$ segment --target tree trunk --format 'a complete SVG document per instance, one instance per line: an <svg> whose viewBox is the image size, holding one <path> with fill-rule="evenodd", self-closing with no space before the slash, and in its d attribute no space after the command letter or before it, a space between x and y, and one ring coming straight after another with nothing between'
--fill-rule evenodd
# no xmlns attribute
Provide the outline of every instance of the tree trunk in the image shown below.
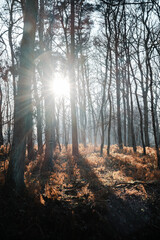
<svg viewBox="0 0 160 240"><path fill-rule="evenodd" d="M121 128L121 121L120 106L120 80L119 76L118 61L118 41L116 36L115 43L115 54L116 70L116 88L117 104L117 120L118 136L118 141L119 149L123 149L122 139Z"/></svg>
<svg viewBox="0 0 160 240"><path fill-rule="evenodd" d="M101 116L101 135L102 133L101 138L101 145L100 152L100 156L104 155L103 154L104 140L104 118L103 114L104 116L103 111L103 107L101 110L101 114L100 112Z"/></svg>
<svg viewBox="0 0 160 240"><path fill-rule="evenodd" d="M11 135L11 109L9 97L9 85L7 82L7 107L6 111L7 125L7 142L6 149L8 146L8 144L10 149Z"/></svg>
<svg viewBox="0 0 160 240"><path fill-rule="evenodd" d="M152 121L153 131L154 135L155 145L157 156L157 164L159 170L160 168L160 155L159 151L158 142L156 128L155 118L154 103L153 88L153 75L151 66L150 62L150 58L148 55L148 64L150 75L150 85L151 101L151 109Z"/></svg>
<svg viewBox="0 0 160 240"><path fill-rule="evenodd" d="M27 0L25 6L24 25L22 42L21 45L20 68L19 75L18 88L17 95L15 99L15 112L14 127L13 140L11 152L11 156L9 164L7 179L10 184L14 186L17 191L22 191L24 187L24 171L26 147L27 123L27 117L29 110L28 102L29 98L28 94L31 90L31 85L32 73L34 54L34 44L36 27L36 23L38 4L38 0Z"/></svg>
<svg viewBox="0 0 160 240"><path fill-rule="evenodd" d="M123 102L124 116L123 124L124 134L124 138L123 143L124 141L124 146L126 146L126 107L125 92L125 88L124 79L124 75L123 78Z"/></svg>
<svg viewBox="0 0 160 240"><path fill-rule="evenodd" d="M15 110L15 105L16 89L16 83L15 68L15 57L13 45L12 34L14 24L13 19L13 9L15 1L12 1L10 11L10 17L9 21L10 19L9 23L10 22L8 30L8 37L10 49L11 57L12 66L11 70L12 69L11 71L13 80L13 87L14 103L14 108ZM15 114L15 111L14 112ZM14 117L15 119L15 116Z"/></svg>
<svg viewBox="0 0 160 240"><path fill-rule="evenodd" d="M136 145L135 136L134 129L134 125L133 118L134 120L133 111L133 105L132 92L130 80L129 81L130 88L130 92L131 106L131 129L132 143L133 151L136 152Z"/></svg>
<svg viewBox="0 0 160 240"><path fill-rule="evenodd" d="M130 61L130 65L133 77L135 84L135 93L137 104L140 117L140 126L141 138L143 150L143 155L146 155L145 143L144 139L143 130L143 116L140 105L137 92L137 83L135 77L135 73L134 75L133 69Z"/></svg>
<svg viewBox="0 0 160 240"><path fill-rule="evenodd" d="M128 135L127 139L127 143L130 148L131 144L131 116L130 111L129 96L129 88L128 79L126 82L126 87L127 91L126 92L127 106L127 118L128 126L127 131L128 129L127 133L128 131L127 137Z"/></svg>
<svg viewBox="0 0 160 240"><path fill-rule="evenodd" d="M140 51L138 48L138 55L137 53L138 61L138 66L140 71L141 81L141 86L143 97L144 113L144 119L143 117L144 123L144 130L145 142L145 146L150 146L149 140L148 125L148 103L147 99L148 89L148 83L146 83L146 88L144 85L144 74L142 69L142 65L140 61L140 55L139 51ZM139 49L139 44L138 47Z"/></svg>
<svg viewBox="0 0 160 240"><path fill-rule="evenodd" d="M27 137L28 153L28 158L29 160L33 160L34 158L34 150L33 135L33 113L32 98L31 93L28 93L30 99L29 99L28 103L29 109L27 123Z"/></svg>
<svg viewBox="0 0 160 240"><path fill-rule="evenodd" d="M56 131L55 114L55 97L53 92L49 90L53 80L51 76L53 75L52 73L53 69L52 62L51 54L49 51L46 55L47 66L44 67L43 71L45 78L43 76L44 92L44 96L45 116L45 140L46 146L45 151L45 155L43 167L43 170L51 170L53 166L53 152L56 146L55 131Z"/></svg>
<svg viewBox="0 0 160 240"><path fill-rule="evenodd" d="M0 146L3 145L3 139L2 126L2 95L1 84L0 87Z"/></svg>
<svg viewBox="0 0 160 240"><path fill-rule="evenodd" d="M110 94L109 92L109 105L110 109L109 118L108 133L108 142L107 151L107 155L111 154L110 153L110 137L111 125L112 111L112 106Z"/></svg>
<svg viewBox="0 0 160 240"><path fill-rule="evenodd" d="M145 90L143 98L144 106L144 126L145 140L145 145L149 147L150 145L149 139L148 126L148 107L147 94Z"/></svg>
<svg viewBox="0 0 160 240"><path fill-rule="evenodd" d="M38 93L36 83L34 79L33 83L34 89L34 94L36 106L37 114L36 122L37 128L37 138L38 148L38 152L40 155L43 151L42 133L42 120L41 105L41 101L39 95L38 97Z"/></svg>
<svg viewBox="0 0 160 240"><path fill-rule="evenodd" d="M110 73L109 82L108 91L109 107L109 116L108 131L108 141L107 152L108 157L110 153L110 136L111 128L112 112L112 107L111 94L110 90L111 86L112 76L112 54L110 44L109 42L109 49L110 65Z"/></svg>
<svg viewBox="0 0 160 240"><path fill-rule="evenodd" d="M75 42L74 38L75 33L74 28L74 20L75 16L74 9L74 0L71 0L71 46L70 63L70 92L71 110L72 128L72 154L73 156L77 156L79 152L78 147L78 138L77 125L76 108L75 100L76 100L75 94L76 90L75 79L75 68L74 70L75 64L75 52L74 54L75 48Z"/></svg>
<svg viewBox="0 0 160 240"><path fill-rule="evenodd" d="M66 123L65 118L66 120L66 113L65 109L64 98L62 100L62 107L63 115L62 113L63 117L63 123L62 121L63 127L63 143L65 146L67 152L68 143L67 138Z"/></svg>
<svg viewBox="0 0 160 240"><path fill-rule="evenodd" d="M83 128L82 131L82 139L84 147L86 147L87 143L86 142L86 131L87 123L86 108L86 91L85 84L84 71L83 60L82 49L80 50L81 56L81 66L82 82L82 86L83 96L82 111L83 114L81 115L83 116L82 127Z"/></svg>
<svg viewBox="0 0 160 240"><path fill-rule="evenodd" d="M45 136L46 146L45 151L44 166L43 164L44 170L48 170L52 169L53 165L53 161L52 163L53 157L53 150L54 150L56 146L55 135L55 103L53 98L51 102L51 96L46 94L45 95L45 124L46 122L45 131Z"/></svg>

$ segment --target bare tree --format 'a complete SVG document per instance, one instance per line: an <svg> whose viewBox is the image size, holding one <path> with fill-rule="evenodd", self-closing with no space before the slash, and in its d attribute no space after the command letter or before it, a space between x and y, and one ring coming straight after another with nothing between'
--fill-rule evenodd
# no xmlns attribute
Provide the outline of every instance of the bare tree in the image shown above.
<svg viewBox="0 0 160 240"><path fill-rule="evenodd" d="M27 124L27 115L29 111L28 101L30 97L28 94L31 90L32 69L34 56L34 46L36 26L36 22L38 6L38 0L31 1L33 0L28 0L25 4L25 10L23 34L21 45L20 67L19 74L18 89L17 94L15 100L15 112L14 127L13 140L11 154L8 171L8 180L16 189L19 193L24 187L24 167L26 148Z"/></svg>
<svg viewBox="0 0 160 240"><path fill-rule="evenodd" d="M0 146L3 145L3 139L2 126L3 126L2 123L3 125L2 118L2 94L1 85L0 88Z"/></svg>
<svg viewBox="0 0 160 240"><path fill-rule="evenodd" d="M75 83L75 68L74 70L75 64L75 31L74 27L75 9L74 0L71 0L71 45L70 62L70 67L71 65L70 72L70 91L71 109L72 127L72 152L73 156L79 155L78 154L78 139L77 124L76 109L76 105L75 103L76 99L75 94L76 90Z"/></svg>

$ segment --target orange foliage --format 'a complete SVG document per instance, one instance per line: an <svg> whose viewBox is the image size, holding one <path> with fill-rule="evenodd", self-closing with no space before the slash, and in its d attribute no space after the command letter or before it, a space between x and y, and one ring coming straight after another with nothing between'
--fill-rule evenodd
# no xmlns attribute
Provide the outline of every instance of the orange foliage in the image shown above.
<svg viewBox="0 0 160 240"><path fill-rule="evenodd" d="M120 151L117 145L111 146L110 156L107 156L107 146L104 146L104 153L102 158L100 155L100 146L94 149L94 145L88 144L86 148L81 144L79 146L80 158L73 158L71 155L72 146L69 144L67 153L63 146L61 154L57 148L56 152L56 156L54 160L54 168L52 172L43 173L41 170L44 159L44 152L41 156L37 155L36 161L28 161L26 158L25 179L25 183L28 189L39 199L42 204L45 204L43 197L46 196L53 199L63 199L75 203L79 198L83 201L94 201L106 196L108 187L113 187L118 184L125 183L133 183L136 181L148 182L147 181L160 181L160 170L157 170L157 162L155 149L146 147L147 156L142 155L143 151L142 147L137 146L137 153L134 153L131 147L125 147ZM147 197L142 184L138 190L130 189L127 194L131 195L135 194L136 195L140 194L145 198ZM4 173L1 163L0 176L0 181L4 184ZM2 145L0 152L2 155L6 150ZM117 191L117 194L122 195L122 191Z"/></svg>

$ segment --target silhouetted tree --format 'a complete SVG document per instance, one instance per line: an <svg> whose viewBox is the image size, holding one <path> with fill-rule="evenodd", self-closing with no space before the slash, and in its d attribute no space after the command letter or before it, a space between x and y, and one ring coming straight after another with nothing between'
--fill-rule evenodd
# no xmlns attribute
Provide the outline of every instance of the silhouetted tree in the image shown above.
<svg viewBox="0 0 160 240"><path fill-rule="evenodd" d="M31 90L31 84L34 55L34 45L36 28L36 24L38 5L38 0L29 0L25 2L24 17L24 22L23 35L21 44L19 77L17 94L15 98L15 112L14 127L13 140L11 154L8 171L8 180L10 184L14 186L17 191L21 191L24 187L24 168L26 148L27 126L27 122L28 118L27 116L29 111L29 105L30 95L28 94Z"/></svg>

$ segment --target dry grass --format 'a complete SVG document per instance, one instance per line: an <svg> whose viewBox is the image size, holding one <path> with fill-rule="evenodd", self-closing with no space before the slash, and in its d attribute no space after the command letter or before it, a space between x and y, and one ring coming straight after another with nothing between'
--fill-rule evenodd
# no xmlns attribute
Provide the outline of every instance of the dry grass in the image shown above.
<svg viewBox="0 0 160 240"><path fill-rule="evenodd" d="M37 180L34 175L34 169L39 162L39 168L43 157L41 155L41 160L36 160L29 164L25 176L28 174L29 178L26 177L26 185L34 189L43 204L43 199L42 194L50 198L68 201L76 204L80 199L83 201L93 201L105 198L107 193L107 187L113 187L116 185L123 183L133 183L136 181L146 182L151 181L156 181L160 180L160 172L157 168L155 153L155 150L151 148L146 148L147 155L143 157L142 153L143 149L140 147L137 148L137 153L133 152L132 148L124 147L123 151L120 152L117 145L111 146L111 153L109 157L107 155L107 146L104 147L104 154L101 158L99 152L100 148L98 146L94 152L94 145L89 145L85 148L80 143L79 148L81 156L80 158L75 160L71 155L71 145L68 146L68 151L66 152L64 146L61 153L56 152L56 158L54 166L54 172L47 174L39 179L40 175L37 174ZM142 185L138 190L132 189L126 191L125 195L118 191L117 194L124 198L126 194L133 195L140 195L144 198L146 198L146 193ZM42 182L46 183L42 193Z"/></svg>
<svg viewBox="0 0 160 240"><path fill-rule="evenodd" d="M66 152L63 146L61 154L57 148L56 151L56 157L54 161L54 172L41 173L42 163L44 159L44 154L37 156L36 160L29 162L26 158L25 180L25 184L30 191L36 195L37 199L44 203L43 196L47 196L49 198L68 201L75 204L80 200L85 201L93 201L105 198L109 187L113 187L122 183L133 183L136 181L146 182L153 181L160 181L160 170L157 170L157 162L155 149L151 148L146 148L147 155L143 157L142 153L143 149L141 147L137 147L137 153L133 152L132 148L126 147L120 152L117 145L111 146L111 151L110 156L107 156L107 146L104 147L104 152L103 157L100 157L100 147L94 148L94 146L90 144L85 148L81 143L79 146L80 157L78 159L74 159L71 155L72 146L68 145L68 151ZM142 186L137 190L131 190L126 194L133 195L131 194L141 195L146 198L146 194ZM0 181L4 183L4 170L1 163ZM0 154L3 155L6 151L4 147L1 147ZM122 195L118 191L117 194Z"/></svg>

